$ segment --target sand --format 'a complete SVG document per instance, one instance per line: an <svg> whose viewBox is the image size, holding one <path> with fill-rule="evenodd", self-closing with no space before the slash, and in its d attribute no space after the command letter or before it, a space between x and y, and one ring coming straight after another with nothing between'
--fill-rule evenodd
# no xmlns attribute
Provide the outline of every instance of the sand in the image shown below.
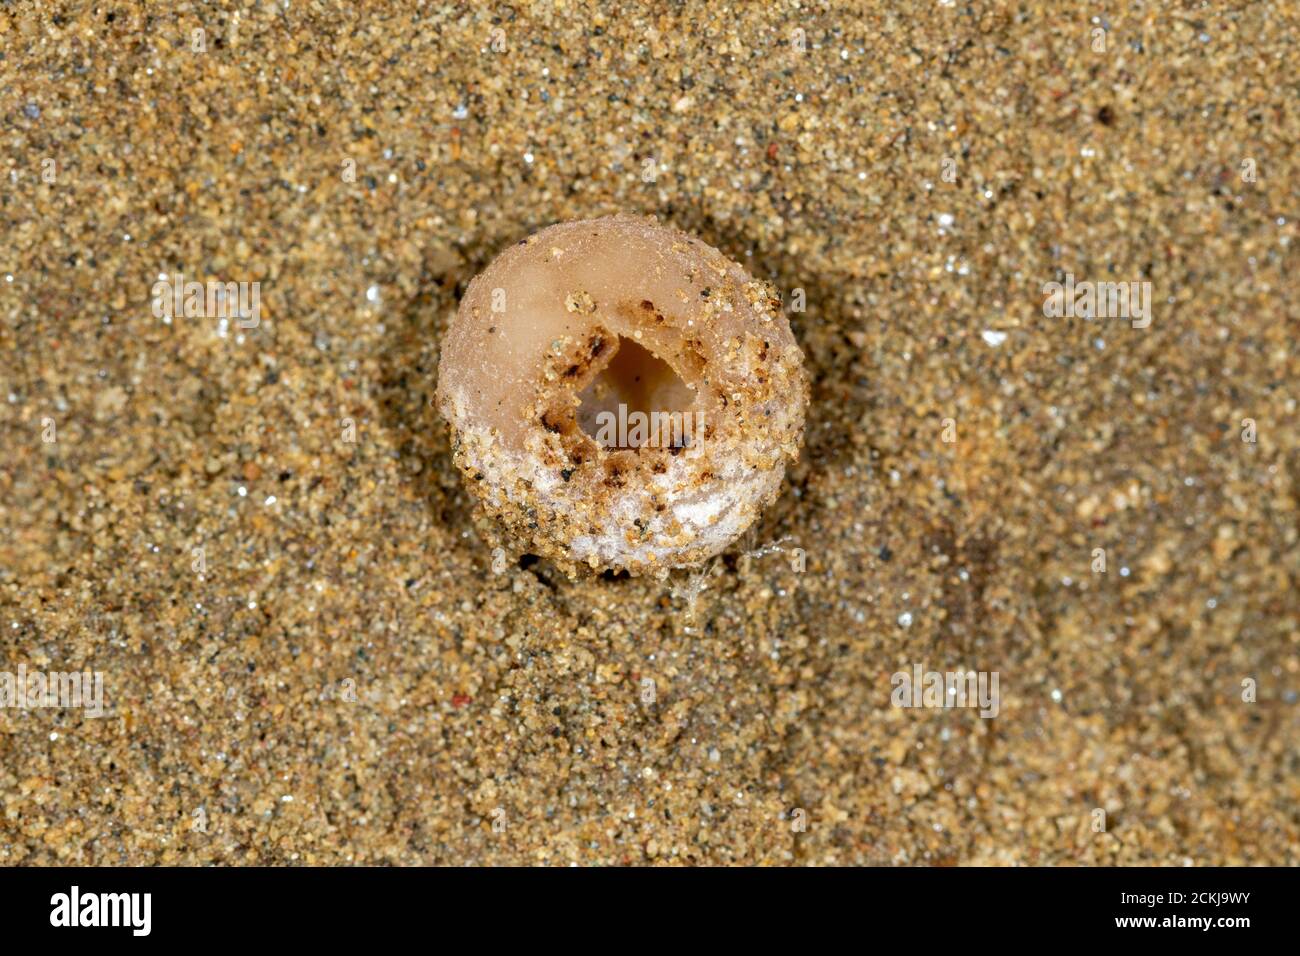
<svg viewBox="0 0 1300 956"><path fill-rule="evenodd" d="M1297 337L1297 7L1293 4L1137 5L1093 21L1073 3L601 4L558 2L507 5L267 3L224 13L190 4L11 4L0 18L0 670L102 672L106 710L0 708L0 864L1294 864L1300 861ZM783 291L813 384L806 445L783 493L743 543L692 577L569 579L547 561L488 549L432 404L439 340L466 284L503 247L552 222L624 212L656 215L714 245ZM891 704L896 671L997 673L999 714ZM154 283L170 276L260 285L257 327L226 315L157 315ZM1150 282L1147 319L1044 315L1047 283Z"/></svg>

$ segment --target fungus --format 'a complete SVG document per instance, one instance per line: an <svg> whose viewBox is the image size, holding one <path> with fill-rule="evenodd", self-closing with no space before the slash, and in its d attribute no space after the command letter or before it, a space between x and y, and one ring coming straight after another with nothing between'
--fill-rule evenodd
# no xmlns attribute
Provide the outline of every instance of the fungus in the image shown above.
<svg viewBox="0 0 1300 956"><path fill-rule="evenodd" d="M481 505L523 546L566 567L663 574L670 568L694 566L728 547L779 493L787 462L797 459L808 393L801 355L774 289L700 240L645 217L619 216L553 225L506 249L469 286L442 344L436 403L451 429L455 461Z"/></svg>

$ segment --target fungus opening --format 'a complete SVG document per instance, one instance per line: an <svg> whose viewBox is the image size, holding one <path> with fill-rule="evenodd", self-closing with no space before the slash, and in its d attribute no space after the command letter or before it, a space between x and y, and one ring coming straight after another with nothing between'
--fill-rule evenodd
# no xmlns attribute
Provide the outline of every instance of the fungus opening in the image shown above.
<svg viewBox="0 0 1300 956"><path fill-rule="evenodd" d="M613 356L581 393L577 419L582 431L606 449L634 449L643 447L676 448L689 446L698 431L699 415L694 413L695 393L668 363L632 339L619 337Z"/></svg>

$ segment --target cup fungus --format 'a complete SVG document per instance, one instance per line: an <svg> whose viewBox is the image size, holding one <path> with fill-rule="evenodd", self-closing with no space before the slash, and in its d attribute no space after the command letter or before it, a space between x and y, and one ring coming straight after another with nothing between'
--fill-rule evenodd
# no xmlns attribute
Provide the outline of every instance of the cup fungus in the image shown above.
<svg viewBox="0 0 1300 956"><path fill-rule="evenodd" d="M578 564L639 574L695 565L727 548L779 493L787 460L797 459L808 394L801 354L774 289L700 240L648 218L619 216L551 225L506 250L471 282L442 344L436 402L451 428L455 461L484 507L521 544L571 570Z"/></svg>

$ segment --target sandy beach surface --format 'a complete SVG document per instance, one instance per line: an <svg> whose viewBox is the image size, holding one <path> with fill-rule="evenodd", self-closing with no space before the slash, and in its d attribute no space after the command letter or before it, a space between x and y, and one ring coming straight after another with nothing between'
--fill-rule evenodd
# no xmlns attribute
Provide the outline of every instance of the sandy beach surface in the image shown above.
<svg viewBox="0 0 1300 956"><path fill-rule="evenodd" d="M1300 241L1300 10L1295 3L1118 3L1103 15L1069 2L766 3L21 3L0 10L0 672L99 672L104 707L0 707L0 864L1295 864L1300 861L1300 464L1297 245ZM813 386L805 446L781 496L743 541L703 569L669 578L566 577L548 562L514 552L494 562L432 405L440 339L465 285L504 247L553 222L624 212L648 214L698 235L782 290ZM972 671L999 682L997 708L896 706L897 675ZM171 280L257 284L257 324L224 314L159 314L156 288ZM1052 314L1052 285L1123 283L1138 314Z"/></svg>

